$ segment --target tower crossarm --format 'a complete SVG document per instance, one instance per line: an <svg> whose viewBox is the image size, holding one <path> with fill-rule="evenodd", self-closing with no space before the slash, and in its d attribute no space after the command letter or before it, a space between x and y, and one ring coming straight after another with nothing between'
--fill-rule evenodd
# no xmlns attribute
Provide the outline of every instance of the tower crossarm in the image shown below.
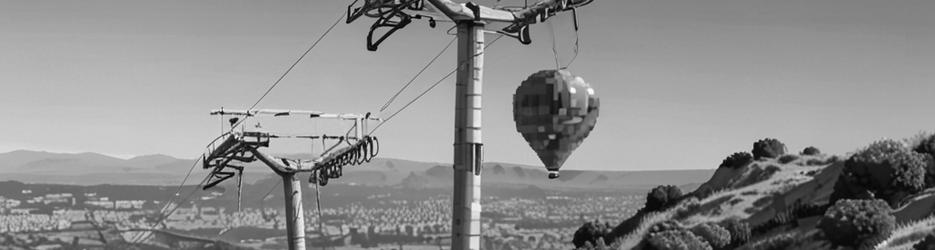
<svg viewBox="0 0 935 250"><path fill-rule="evenodd" d="M344 120L355 120L359 119L379 121L382 119L366 114L340 113L327 113L318 111L306 110L276 109L262 109L240 110L217 109L211 111L210 115L224 115L247 116L251 116L266 115L276 117L291 116L289 117L300 116L306 116L310 118L343 119Z"/></svg>

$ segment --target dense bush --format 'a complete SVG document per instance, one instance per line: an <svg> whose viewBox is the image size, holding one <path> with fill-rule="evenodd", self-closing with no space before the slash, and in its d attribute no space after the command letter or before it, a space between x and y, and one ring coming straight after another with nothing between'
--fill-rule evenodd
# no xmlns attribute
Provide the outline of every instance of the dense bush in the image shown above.
<svg viewBox="0 0 935 250"><path fill-rule="evenodd" d="M712 249L701 237L697 236L685 229L676 229L674 230L670 230L659 232L650 233L645 240L647 245L646 249L665 250L708 250Z"/></svg>
<svg viewBox="0 0 935 250"><path fill-rule="evenodd" d="M582 247L589 243L593 246L598 246L598 240L602 240L605 242L611 240L607 237L611 230L611 226L606 222L602 223L597 220L591 222L587 222L580 227L574 234L572 242L576 248Z"/></svg>
<svg viewBox="0 0 935 250"><path fill-rule="evenodd" d="M648 212L655 211L659 211L670 207L678 202L678 201L683 195L682 191L678 187L670 185L660 185L650 191L647 195L646 202L644 208L644 210Z"/></svg>
<svg viewBox="0 0 935 250"><path fill-rule="evenodd" d="M804 148L803 151L800 153L803 155L812 156L821 154L821 152L818 148L811 146Z"/></svg>
<svg viewBox="0 0 935 250"><path fill-rule="evenodd" d="M749 248L759 250L779 250L794 249L793 246L796 242L797 239L795 233L781 233L783 234L774 235L768 238L758 242L754 244Z"/></svg>
<svg viewBox="0 0 935 250"><path fill-rule="evenodd" d="M934 233L927 236L921 241L913 245L913 250L935 250L935 232L932 232Z"/></svg>
<svg viewBox="0 0 935 250"><path fill-rule="evenodd" d="M791 154L787 154L782 156L778 158L779 163L783 164L787 164L796 160L799 159L799 156Z"/></svg>
<svg viewBox="0 0 935 250"><path fill-rule="evenodd" d="M719 167L724 167L732 169L736 169L744 166L751 163L753 161L753 157L750 153L744 152L736 152L723 160Z"/></svg>
<svg viewBox="0 0 935 250"><path fill-rule="evenodd" d="M875 245L889 237L895 228L895 217L891 214L892 210L886 202L881 200L855 200L845 199L837 202L831 207L826 212L819 222L818 228L825 234L829 241L838 246L844 246L855 247L859 249L872 249Z"/></svg>
<svg viewBox="0 0 935 250"><path fill-rule="evenodd" d="M703 223L694 227L691 231L696 235L703 239L715 249L723 249L727 247L731 242L731 236L729 231L721 226L713 223Z"/></svg>
<svg viewBox="0 0 935 250"><path fill-rule="evenodd" d="M721 225L723 227L730 233L731 239L729 247L737 247L747 243L751 237L751 229L748 223L735 219L729 219L722 222Z"/></svg>
<svg viewBox="0 0 935 250"><path fill-rule="evenodd" d="M896 207L906 197L922 190L925 184L926 167L928 163L924 155L908 150L902 143L891 140L884 140L872 144L865 149L855 154L845 161L845 166L835 186L831 198L831 202L843 199L860 199L877 198L886 200L891 206Z"/></svg>
<svg viewBox="0 0 935 250"><path fill-rule="evenodd" d="M935 156L935 134L933 134L928 136L917 143L919 144L912 149L916 152L930 155Z"/></svg>
<svg viewBox="0 0 935 250"><path fill-rule="evenodd" d="M931 188L935 187L935 134L931 134L923 138L913 147L913 151L922 154L926 155L926 160L928 164L926 178L926 187Z"/></svg>
<svg viewBox="0 0 935 250"><path fill-rule="evenodd" d="M754 143L752 153L755 159L770 158L775 158L785 154L786 146L777 139L770 138L766 138L758 141Z"/></svg>

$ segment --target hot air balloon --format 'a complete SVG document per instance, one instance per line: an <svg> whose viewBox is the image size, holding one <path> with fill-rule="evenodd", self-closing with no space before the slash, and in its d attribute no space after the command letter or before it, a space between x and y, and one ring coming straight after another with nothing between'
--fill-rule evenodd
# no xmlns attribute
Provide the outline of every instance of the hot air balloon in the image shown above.
<svg viewBox="0 0 935 250"><path fill-rule="evenodd" d="M599 100L594 91L581 77L576 76L565 70L543 70L529 76L517 89L514 95L513 106L514 119L517 130L529 144L536 153L547 169L549 179L559 178L559 170L565 161L589 134L595 126L599 108Z"/></svg>

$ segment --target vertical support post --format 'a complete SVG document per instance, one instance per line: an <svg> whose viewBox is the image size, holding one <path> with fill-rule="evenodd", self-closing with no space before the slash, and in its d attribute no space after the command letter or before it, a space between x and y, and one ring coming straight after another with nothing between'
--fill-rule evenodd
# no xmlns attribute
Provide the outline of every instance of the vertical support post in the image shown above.
<svg viewBox="0 0 935 250"><path fill-rule="evenodd" d="M482 136L481 132L482 114L482 76L484 41L483 23L471 21L457 21L458 57L456 91L454 147L454 162L452 216L452 225L451 250L480 250L481 181L480 170L482 159Z"/></svg>
<svg viewBox="0 0 935 250"><path fill-rule="evenodd" d="M287 234L289 250L306 250L305 239L305 227L304 212L302 202L301 182L297 177L295 173L279 173L283 180Z"/></svg>

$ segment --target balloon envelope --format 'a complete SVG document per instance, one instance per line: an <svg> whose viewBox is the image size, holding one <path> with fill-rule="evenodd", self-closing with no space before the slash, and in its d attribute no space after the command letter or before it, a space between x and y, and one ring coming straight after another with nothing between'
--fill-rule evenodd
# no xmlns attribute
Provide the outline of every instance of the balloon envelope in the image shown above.
<svg viewBox="0 0 935 250"><path fill-rule="evenodd" d="M599 100L594 91L581 77L575 76L565 70L543 70L529 76L517 89L514 95L513 105L514 119L517 129L536 153L549 172L549 178L558 178L558 171L568 157L590 133L595 126L599 108Z"/></svg>

